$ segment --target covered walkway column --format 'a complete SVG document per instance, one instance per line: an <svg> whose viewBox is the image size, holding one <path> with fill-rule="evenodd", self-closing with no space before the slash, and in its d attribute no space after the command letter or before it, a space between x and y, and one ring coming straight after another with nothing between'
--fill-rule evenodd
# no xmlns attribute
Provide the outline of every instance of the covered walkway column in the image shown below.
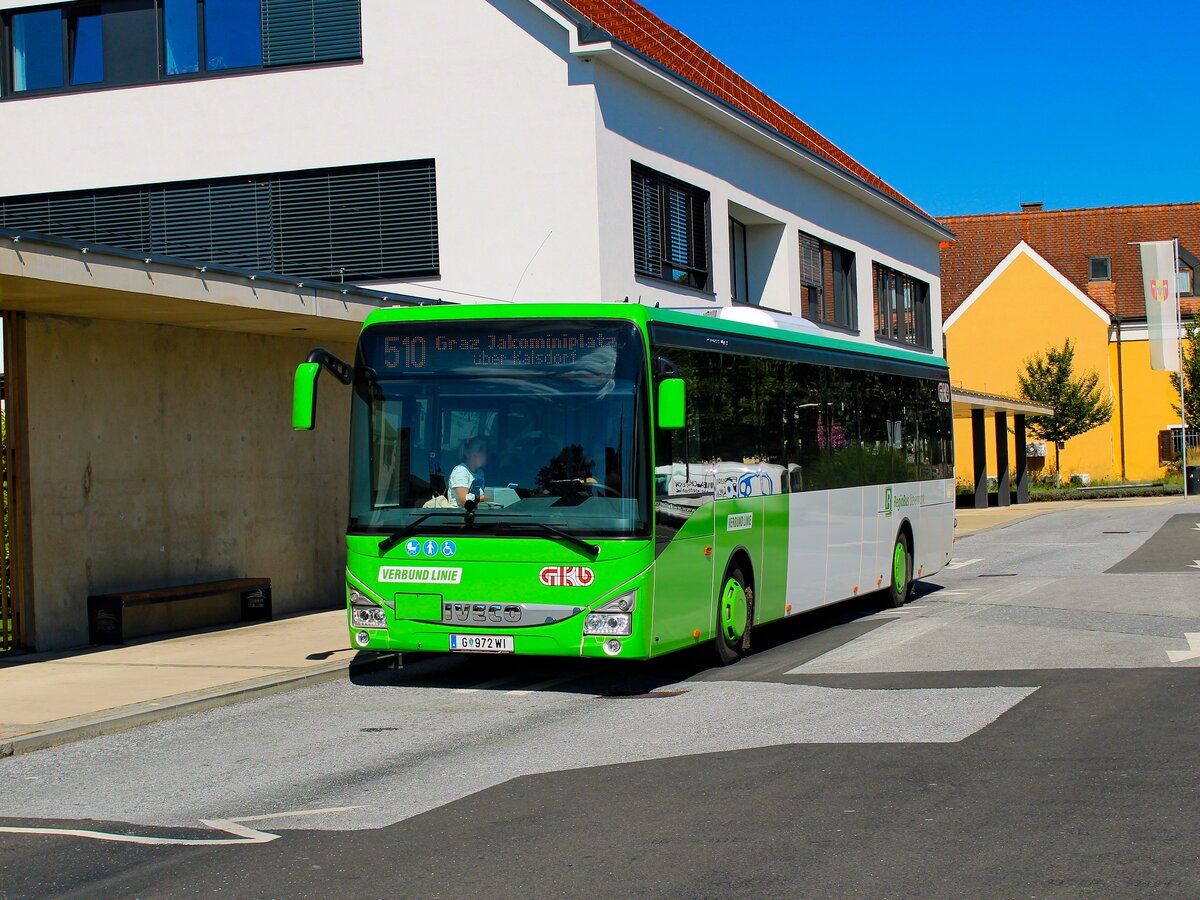
<svg viewBox="0 0 1200 900"><path fill-rule="evenodd" d="M1026 419L1025 414L1017 413L1014 417L1014 438L1016 458L1017 495L1016 500L1017 504L1027 503L1029 494L1029 476L1027 450Z"/></svg>
<svg viewBox="0 0 1200 900"><path fill-rule="evenodd" d="M974 469L974 483L975 493L974 502L975 508L987 508L988 503L985 418L985 409L973 409L971 413Z"/></svg>
<svg viewBox="0 0 1200 900"><path fill-rule="evenodd" d="M993 414L996 433L996 470L999 506L1007 506L1013 501L1008 440L1008 421L1011 413L1014 429L1016 484L1016 503L1027 503L1029 498L1029 475L1026 448L1026 416L1031 415L1052 415L1054 411L1052 407L1021 399L954 388L951 392L954 419L959 420L970 418L971 426L972 461L974 494L972 504L976 508L986 508L988 504L986 423L988 413ZM958 438L964 437L960 428Z"/></svg>
<svg viewBox="0 0 1200 900"><path fill-rule="evenodd" d="M1008 440L1007 413L1001 410L994 413L997 468L997 484L998 506L1005 507L1011 505L1011 492L1009 463Z"/></svg>

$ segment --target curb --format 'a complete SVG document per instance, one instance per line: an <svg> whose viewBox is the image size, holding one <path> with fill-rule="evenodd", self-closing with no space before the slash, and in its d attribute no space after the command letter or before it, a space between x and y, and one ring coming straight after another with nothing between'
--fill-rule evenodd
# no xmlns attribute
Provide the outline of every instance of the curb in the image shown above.
<svg viewBox="0 0 1200 900"><path fill-rule="evenodd" d="M266 676L221 687L181 694L96 714L60 720L47 729L0 742L0 759L20 755L102 735L115 733L153 723L222 707L244 701L337 680L341 677L395 667L400 664L400 653L380 652L364 658L312 667L299 672Z"/></svg>

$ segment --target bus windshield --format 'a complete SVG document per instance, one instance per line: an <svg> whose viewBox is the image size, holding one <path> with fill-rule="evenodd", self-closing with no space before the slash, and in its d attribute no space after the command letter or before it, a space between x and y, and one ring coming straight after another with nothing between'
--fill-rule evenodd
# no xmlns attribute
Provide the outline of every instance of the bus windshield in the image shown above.
<svg viewBox="0 0 1200 900"><path fill-rule="evenodd" d="M393 533L419 522L422 533L498 533L524 535L519 526L530 525L530 536L544 531L543 524L591 538L649 535L648 391L644 342L634 323L615 321L485 321L394 323L367 328L361 339L357 355L351 428L351 533ZM466 516L466 500L477 503L474 515Z"/></svg>

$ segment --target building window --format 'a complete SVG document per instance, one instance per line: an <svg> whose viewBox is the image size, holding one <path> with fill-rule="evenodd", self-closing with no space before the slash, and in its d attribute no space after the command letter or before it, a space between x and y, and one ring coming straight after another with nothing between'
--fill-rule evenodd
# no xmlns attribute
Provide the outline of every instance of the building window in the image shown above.
<svg viewBox="0 0 1200 900"><path fill-rule="evenodd" d="M1200 266L1200 259L1184 247L1179 246L1178 276L1177 280L1179 297L1196 297L1196 273Z"/></svg>
<svg viewBox="0 0 1200 900"><path fill-rule="evenodd" d="M635 272L640 275L668 281L701 290L708 290L710 278L709 265L709 193L698 188L634 163L632 171L633 225L635 252Z"/></svg>
<svg viewBox="0 0 1200 900"><path fill-rule="evenodd" d="M4 96L102 86L145 84L183 76L361 58L361 0L103 0L0 14L0 32L4 33L5 52L0 80Z"/></svg>
<svg viewBox="0 0 1200 900"><path fill-rule="evenodd" d="M261 11L258 0L203 0L206 71L241 68L256 67L262 65Z"/></svg>
<svg viewBox="0 0 1200 900"><path fill-rule="evenodd" d="M876 263L874 267L874 302L877 338L904 343L925 349L932 349L932 326L930 306L930 291L928 283Z"/></svg>
<svg viewBox="0 0 1200 900"><path fill-rule="evenodd" d="M200 72L199 27L199 0L163 0L164 74L168 76Z"/></svg>
<svg viewBox="0 0 1200 900"><path fill-rule="evenodd" d="M71 85L82 85L96 83L104 81L103 52L100 9L92 7L74 10L70 16L69 43L71 56L70 77Z"/></svg>
<svg viewBox="0 0 1200 900"><path fill-rule="evenodd" d="M1184 439L1190 456L1193 450L1200 449L1200 431L1190 427L1186 430L1186 437L1180 425L1173 425L1158 432L1158 465L1164 466L1174 463L1178 463L1181 458Z"/></svg>
<svg viewBox="0 0 1200 900"><path fill-rule="evenodd" d="M57 9L14 14L11 19L12 72L11 79L13 90L22 91L61 87L64 83L65 58L63 48L62 11Z"/></svg>
<svg viewBox="0 0 1200 900"><path fill-rule="evenodd" d="M854 330L858 330L855 254L801 231L799 237L802 316L810 320Z"/></svg>
<svg viewBox="0 0 1200 900"><path fill-rule="evenodd" d="M1097 256L1089 257L1089 281L1111 281L1111 258L1106 256L1101 257Z"/></svg>
<svg viewBox="0 0 1200 900"><path fill-rule="evenodd" d="M163 72L167 76L190 74L202 71L213 72L230 69L258 68L263 65L262 12L259 0L160 0L162 7L164 58Z"/></svg>
<svg viewBox="0 0 1200 900"><path fill-rule="evenodd" d="M731 279L731 299L738 302L749 302L749 288L747 250L747 234L746 225L730 216L729 224L730 261Z"/></svg>
<svg viewBox="0 0 1200 900"><path fill-rule="evenodd" d="M87 85L104 81L104 67L100 7L94 5L33 11L14 14L10 21L10 73L8 79L14 92L60 89L67 85Z"/></svg>
<svg viewBox="0 0 1200 900"><path fill-rule="evenodd" d="M16 197L0 198L0 227L157 256L170 257L305 278L352 282L391 281L439 274L439 255L435 164L432 160L414 161Z"/></svg>

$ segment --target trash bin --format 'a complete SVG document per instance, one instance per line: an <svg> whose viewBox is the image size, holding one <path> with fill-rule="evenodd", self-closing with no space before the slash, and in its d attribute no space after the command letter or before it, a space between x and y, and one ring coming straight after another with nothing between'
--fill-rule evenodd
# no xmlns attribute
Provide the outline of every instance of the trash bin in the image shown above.
<svg viewBox="0 0 1200 900"><path fill-rule="evenodd" d="M1200 497L1200 466L1188 466L1186 469L1186 490L1188 495L1192 497Z"/></svg>

